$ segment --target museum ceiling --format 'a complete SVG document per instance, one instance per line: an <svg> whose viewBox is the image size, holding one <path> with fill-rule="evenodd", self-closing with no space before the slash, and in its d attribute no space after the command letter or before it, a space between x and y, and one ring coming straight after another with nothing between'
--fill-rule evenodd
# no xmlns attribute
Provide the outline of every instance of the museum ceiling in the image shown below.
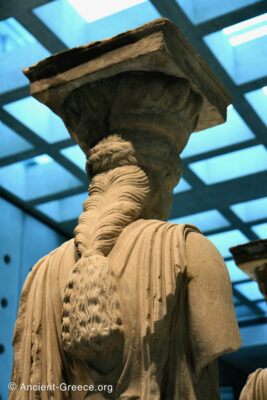
<svg viewBox="0 0 267 400"><path fill-rule="evenodd" d="M178 222L189 222L197 225L218 248L226 260L232 281L237 315L241 326L266 319L266 306L255 282L250 281L246 275L236 268L228 250L232 246L267 236L267 136L266 132L267 116L267 79L266 75L267 55L267 23L266 2L254 0L150 0L128 0L113 2L88 2L87 15L83 10L81 0L25 0L21 1L9 0L0 3L0 77L0 132L1 136L0 157L1 192L3 197L46 223L67 237L71 237L87 193L88 181L84 171L85 158L78 146L71 140L63 123L46 107L30 97L28 82L20 70L54 53L73 47L112 36L160 17L165 16L175 22L196 49L203 57L232 94L234 103L228 107L227 122L223 125L193 134L188 145L182 154L184 169L183 179L175 190L171 220Z"/></svg>

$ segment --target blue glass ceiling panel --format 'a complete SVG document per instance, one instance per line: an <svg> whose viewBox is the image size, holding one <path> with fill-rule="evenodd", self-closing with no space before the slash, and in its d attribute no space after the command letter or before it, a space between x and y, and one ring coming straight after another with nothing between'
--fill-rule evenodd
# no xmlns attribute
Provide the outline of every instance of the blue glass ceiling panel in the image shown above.
<svg viewBox="0 0 267 400"><path fill-rule="evenodd" d="M252 309L247 306L243 305L239 305L235 306L235 312L238 319L244 317L251 317L255 316L255 315L254 311L250 310Z"/></svg>
<svg viewBox="0 0 267 400"><path fill-rule="evenodd" d="M237 267L233 259L228 261L226 261L226 263L231 280L234 283L240 281L248 280L249 278L241 269Z"/></svg>
<svg viewBox="0 0 267 400"><path fill-rule="evenodd" d="M250 24L248 20L208 35L204 37L204 40L219 61L231 77L236 84L240 84L266 76L267 54L265 50L267 46L267 34L266 19L265 14L262 16L258 16L257 19L252 19L256 23Z"/></svg>
<svg viewBox="0 0 267 400"><path fill-rule="evenodd" d="M26 45L31 44L36 42L36 40L18 21L12 17L7 19L0 22L0 53L6 53L13 50Z"/></svg>
<svg viewBox="0 0 267 400"><path fill-rule="evenodd" d="M221 400L234 400L234 395L233 388L230 386L220 386L220 395Z"/></svg>
<svg viewBox="0 0 267 400"><path fill-rule="evenodd" d="M267 223L263 223L261 224L255 225L250 228L257 234L257 236L261 239L266 239L267 237Z"/></svg>
<svg viewBox="0 0 267 400"><path fill-rule="evenodd" d="M96 2L89 2L86 0L67 0L81 16L86 22L93 22L131 7L144 2L147 0L117 0L115 1L99 0Z"/></svg>
<svg viewBox="0 0 267 400"><path fill-rule="evenodd" d="M248 5L253 4L260 0L234 0L236 1L228 0L223 1L219 0L176 0L191 21L195 24L197 24L230 12Z"/></svg>
<svg viewBox="0 0 267 400"><path fill-rule="evenodd" d="M9 18L0 22L0 51L1 55L0 72L0 76L4 76L6 78L1 80L0 87L0 94L23 86L28 85L28 80L23 74L21 70L26 67L35 63L41 59L49 56L50 54L22 25L13 18Z"/></svg>
<svg viewBox="0 0 267 400"><path fill-rule="evenodd" d="M255 282L254 281L250 282L237 284L235 286L236 289L250 300L252 301L260 299L263 299L263 296L258 287L258 284Z"/></svg>
<svg viewBox="0 0 267 400"><path fill-rule="evenodd" d="M47 155L43 155L4 167L0 168L0 182L3 187L15 195L26 201L32 200L40 197L57 193L72 188L81 186L82 184L78 179Z"/></svg>
<svg viewBox="0 0 267 400"><path fill-rule="evenodd" d="M175 194L186 191L191 190L192 187L191 186L184 178L181 178L179 182L176 186L173 191L173 194Z"/></svg>
<svg viewBox="0 0 267 400"><path fill-rule="evenodd" d="M234 305L236 305L240 304L240 299L238 298L234 295L233 294Z"/></svg>
<svg viewBox="0 0 267 400"><path fill-rule="evenodd" d="M47 107L33 98L34 97L27 97L20 100L4 105L3 108L10 114L38 135L49 143L53 143L64 139L69 138L68 132L62 120Z"/></svg>
<svg viewBox="0 0 267 400"><path fill-rule="evenodd" d="M248 242L248 240L246 236L240 231L236 229L234 230L233 230L221 233L210 235L207 236L210 241L215 245L221 254L224 258L228 257L232 257L228 249L233 246L234 246Z"/></svg>
<svg viewBox="0 0 267 400"><path fill-rule="evenodd" d="M60 151L63 155L75 164L84 171L85 170L86 158L85 154L83 152L79 147L78 145L75 145L64 149Z"/></svg>
<svg viewBox="0 0 267 400"><path fill-rule="evenodd" d="M204 160L189 164L189 166L198 177L202 179L207 185L228 180L235 179L244 176L266 170L267 168L267 149L262 145L255 146L214 157Z"/></svg>
<svg viewBox="0 0 267 400"><path fill-rule="evenodd" d="M263 197L265 198L260 198L246 202L239 203L231 206L231 210L244 222L257 221L255 220L266 218L267 216L267 197Z"/></svg>
<svg viewBox="0 0 267 400"><path fill-rule="evenodd" d="M254 109L265 125L267 125L267 86L264 87L247 93L246 92L245 96L248 101Z"/></svg>
<svg viewBox="0 0 267 400"><path fill-rule="evenodd" d="M26 150L32 149L33 147L30 143L21 137L12 130L7 126L0 121L0 133L1 139L0 154L0 158L6 157L15 154L22 152Z"/></svg>
<svg viewBox="0 0 267 400"><path fill-rule="evenodd" d="M266 304L265 300L257 304L258 306L258 308L259 306L266 315L267 313L267 302Z"/></svg>
<svg viewBox="0 0 267 400"><path fill-rule="evenodd" d="M81 45L113 36L130 29L133 29L145 23L153 20L161 16L151 3L148 0L137 5L89 23L85 21L71 5L67 0L57 0L36 8L33 11L37 16L44 23L69 47ZM104 16L104 8L103 13Z"/></svg>
<svg viewBox="0 0 267 400"><path fill-rule="evenodd" d="M38 205L36 208L44 214L59 223L77 218L79 217L83 210L82 207L84 201L88 196L88 192L75 195L62 199L49 202Z"/></svg>
<svg viewBox="0 0 267 400"><path fill-rule="evenodd" d="M189 142L181 154L181 158L185 158L227 146L245 141L251 139L255 137L254 135L246 124L236 111L233 106L229 106L227 110L227 121L223 124L217 126L200 132L193 133L190 137Z"/></svg>
<svg viewBox="0 0 267 400"><path fill-rule="evenodd" d="M185 223L189 223L194 225L198 227L201 231L205 232L229 226L230 224L221 213L217 210L210 210L208 211L191 215L183 216L183 217L170 220L169 222L180 224Z"/></svg>

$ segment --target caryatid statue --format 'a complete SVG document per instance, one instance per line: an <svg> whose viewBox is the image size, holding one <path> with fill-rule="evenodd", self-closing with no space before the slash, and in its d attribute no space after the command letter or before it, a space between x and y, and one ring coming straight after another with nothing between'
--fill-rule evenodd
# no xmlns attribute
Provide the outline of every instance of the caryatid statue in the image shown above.
<svg viewBox="0 0 267 400"><path fill-rule="evenodd" d="M267 239L263 239L261 240L257 240L236 246L229 249L232 254L237 266L253 280L257 281L259 288L267 303ZM267 369L258 368L257 370L249 375L246 384L241 393L239 400L267 400Z"/></svg>
<svg viewBox="0 0 267 400"><path fill-rule="evenodd" d="M215 247L191 224L178 225L166 222L171 209L172 193L182 174L182 169L179 157L191 133L223 122L230 97L225 89L174 24L162 18L116 37L59 53L24 71L31 83L32 95L48 106L62 118L72 137L80 146L87 156L86 170L90 179L89 196L84 203L84 209L74 233L75 237L39 261L29 275L23 289L14 336L14 362L12 379L19 389L11 393L10 399L60 399L175 400L219 400L217 358L222 354L234 351L241 345L234 309L230 280L223 259ZM45 390L25 391L25 385L44 385Z"/></svg>

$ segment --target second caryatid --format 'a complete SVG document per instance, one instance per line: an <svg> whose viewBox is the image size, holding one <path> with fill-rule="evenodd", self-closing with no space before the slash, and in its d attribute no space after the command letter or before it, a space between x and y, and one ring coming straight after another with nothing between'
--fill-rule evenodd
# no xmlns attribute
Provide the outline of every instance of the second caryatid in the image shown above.
<svg viewBox="0 0 267 400"><path fill-rule="evenodd" d="M23 290L14 337L14 354L13 381L17 383L46 385L48 389L34 393L15 390L9 399L54 399L185 400L215 400L220 398L218 381L217 358L222 354L236 350L241 344L234 310L230 280L223 260L216 248L191 224L178 225L167 222L172 204L172 192L182 175L182 168L179 156L193 131L201 130L223 122L230 98L225 89L175 26L164 18L114 38L64 52L46 59L25 71L31 83L32 95L48 106L62 118L72 137L87 155L86 171L90 180L89 195L74 233L75 237L38 262L28 277Z"/></svg>

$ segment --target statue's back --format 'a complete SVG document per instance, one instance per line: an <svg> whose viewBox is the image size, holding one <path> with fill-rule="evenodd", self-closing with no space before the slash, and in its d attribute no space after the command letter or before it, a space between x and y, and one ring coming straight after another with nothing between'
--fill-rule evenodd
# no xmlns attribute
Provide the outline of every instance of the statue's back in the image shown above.
<svg viewBox="0 0 267 400"><path fill-rule="evenodd" d="M207 308L208 303L204 298L205 294L196 291L206 289L198 286L198 276L187 263L187 245L189 236L203 237L192 225L177 225L155 220L137 220L124 229L108 257L113 272L118 283L118 291L120 300L125 339L120 352L105 354L90 362L81 361L63 351L61 337L61 324L64 289L68 282L71 271L78 258L74 241L67 242L44 258L34 267L25 284L21 298L20 309L14 336L14 358L13 381L26 386L36 384L51 385L60 388L60 384L92 385L96 387L101 384L112 385L115 392L105 395L115 399L164 399L173 400L198 399L213 400L219 398L216 359L218 351L222 352L230 344L226 333L225 321L230 315L221 315L220 301L216 310L212 304L210 308L215 325L219 329L212 343L201 343L201 331L199 339L191 336L198 321L194 321L195 310L191 309L191 303L197 295ZM33 393L23 390L12 393L10 399L32 399ZM228 283L227 272L218 268L217 278L222 286ZM202 368L196 373L197 354L202 347ZM55 399L64 399L67 392L55 388ZM206 286L217 285L204 270L199 273L206 275ZM49 399L49 391L40 392L41 399ZM73 391L72 398L82 399L81 392ZM104 399L103 393L93 394L93 399ZM206 337L213 334L210 327L206 327L205 332ZM230 343L234 348L238 340L238 333L236 329L236 343ZM222 349L217 349L219 342Z"/></svg>

